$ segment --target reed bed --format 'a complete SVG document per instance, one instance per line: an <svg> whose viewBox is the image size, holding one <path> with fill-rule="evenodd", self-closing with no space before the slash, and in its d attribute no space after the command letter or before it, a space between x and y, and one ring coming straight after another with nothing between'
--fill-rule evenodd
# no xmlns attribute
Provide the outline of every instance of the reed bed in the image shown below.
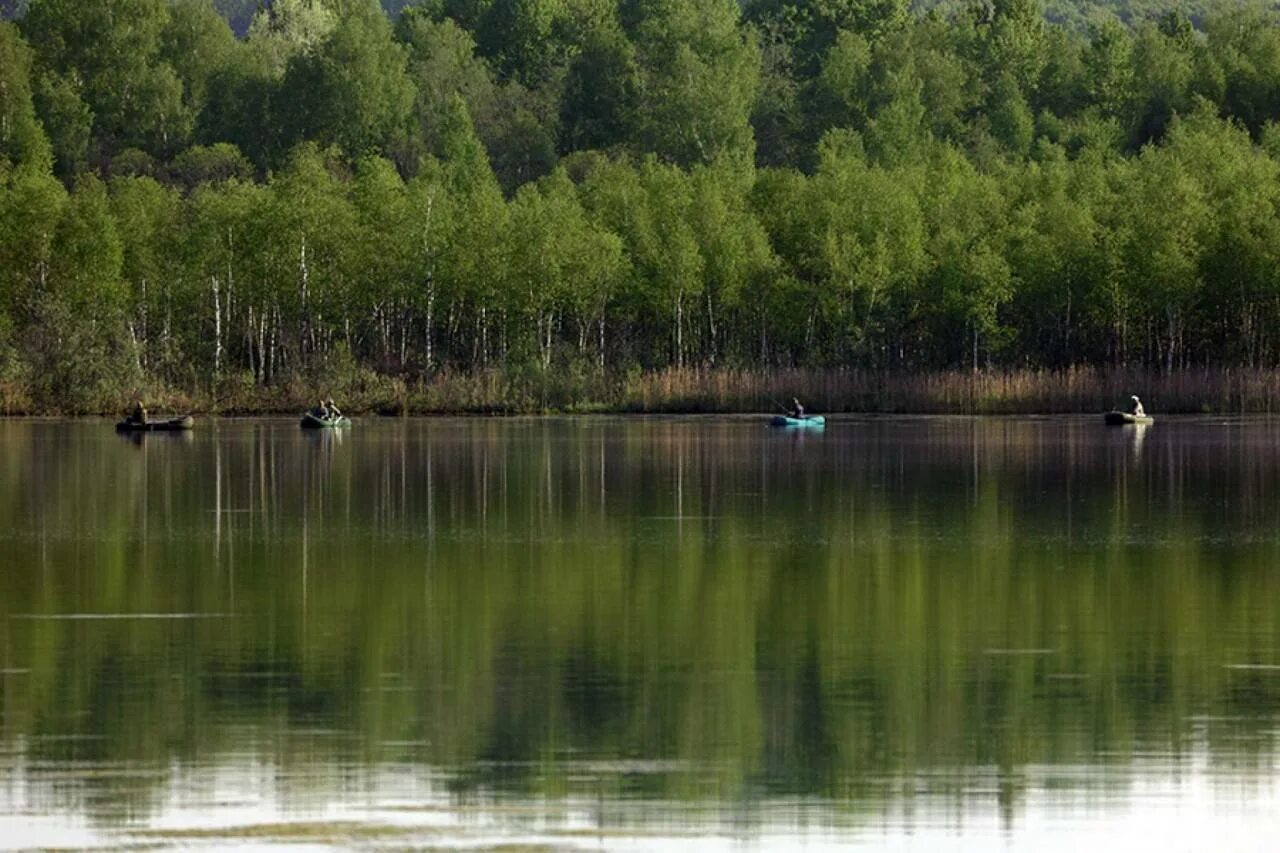
<svg viewBox="0 0 1280 853"><path fill-rule="evenodd" d="M688 368L605 376L592 371L550 370L443 372L410 381L361 370L336 380L294 379L264 388L240 377L209 388L175 389L154 385L140 390L151 410L231 415L244 414L295 413L313 405L322 396L332 396L351 414L402 414L659 413L745 413L778 411L797 396L810 411L827 413L1006 414L1094 413L1125 405L1131 394L1138 394L1151 413L1280 413L1280 369L1200 368L1165 373L1139 368L1080 367L1062 370L943 371L900 373L860 369L775 369L761 370ZM128 399L100 399L88 407L38 403L19 383L0 383L0 411L4 414L117 414L129 404Z"/></svg>
<svg viewBox="0 0 1280 853"><path fill-rule="evenodd" d="M0 414L7 415L31 413L33 406L28 390L23 383L10 380L2 380L0 384Z"/></svg>
<svg viewBox="0 0 1280 853"><path fill-rule="evenodd" d="M892 373L864 370L775 370L771 371L671 370L642 375L627 382L619 409L642 412L743 412L772 410L798 396L813 411L940 414L1031 414L1099 412L1124 405L1132 394L1140 395L1148 411L1167 413L1267 413L1280 411L1280 371L1210 368L1161 373L1139 368L1081 368L1063 370L963 371Z"/></svg>
<svg viewBox="0 0 1280 853"><path fill-rule="evenodd" d="M1076 368L1062 370L945 371L898 373L859 369L833 370L791 369L758 370L686 368L610 377L548 371L511 375L501 371L443 374L404 388L401 400L372 408L409 413L452 413L621 412L628 413L742 413L775 411L797 397L811 410L834 413L1005 414L1092 413L1123 406L1132 394L1138 394L1149 411L1164 413L1280 413L1280 370L1202 368L1165 373L1139 368Z"/></svg>

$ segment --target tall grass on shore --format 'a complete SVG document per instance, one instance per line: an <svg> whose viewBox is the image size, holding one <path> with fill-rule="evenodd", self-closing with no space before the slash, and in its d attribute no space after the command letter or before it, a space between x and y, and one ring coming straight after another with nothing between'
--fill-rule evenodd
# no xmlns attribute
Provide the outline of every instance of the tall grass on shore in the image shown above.
<svg viewBox="0 0 1280 853"><path fill-rule="evenodd" d="M974 372L963 370L904 373L890 373L866 370L773 370L769 371L701 370L671 370L641 375L626 381L618 408L627 411L656 412L730 412L767 411L798 397L813 411L943 414L1013 414L1098 412L1123 406L1134 393L1142 398L1147 411L1169 413L1280 413L1280 371L1210 368L1161 373L1139 368L1079 368L1056 371L1032 370Z"/></svg>
<svg viewBox="0 0 1280 853"><path fill-rule="evenodd" d="M949 371L898 373L864 370L773 369L761 370L689 368L605 376L592 371L552 370L441 372L427 378L409 381L364 370L327 378L297 379L267 387L230 379L210 388L176 389L153 385L70 406L36 399L21 383L0 383L0 413L11 415L118 414L139 391L151 410L229 415L295 413L311 406L322 396L332 396L352 414L522 414L552 412L587 413L743 413L776 411L797 396L811 411L831 413L1004 414L1092 413L1122 406L1137 393L1150 413L1280 413L1280 369L1203 368L1163 373L1140 368L1077 368L1063 370Z"/></svg>

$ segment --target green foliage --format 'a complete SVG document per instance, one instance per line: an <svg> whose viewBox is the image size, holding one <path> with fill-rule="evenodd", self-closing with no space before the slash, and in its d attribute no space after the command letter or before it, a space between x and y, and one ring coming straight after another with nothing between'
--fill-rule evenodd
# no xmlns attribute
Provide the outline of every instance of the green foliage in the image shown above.
<svg viewBox="0 0 1280 853"><path fill-rule="evenodd" d="M180 281L181 249L177 242L181 233L182 206L176 192L147 177L128 177L114 179L111 185L111 206L123 250L120 276L128 290L126 315L130 326L130 337L139 351L139 365L150 368L163 353L153 349L153 337L164 347L170 335L165 334L166 316L181 293L173 292Z"/></svg>
<svg viewBox="0 0 1280 853"><path fill-rule="evenodd" d="M407 174L415 171L424 153L441 154L441 129L449 124L448 112L452 98L461 97L476 131L504 187L510 192L523 183L547 172L555 165L554 104L514 80L498 82L484 60L477 56L474 38L450 19L439 21L410 8L397 25L398 37L409 46L408 72L416 91L410 124L413 130L403 146L389 152Z"/></svg>
<svg viewBox="0 0 1280 853"><path fill-rule="evenodd" d="M55 400L72 411L94 410L105 396L122 396L141 376L135 347L126 322L128 291L122 277L124 247L113 216L105 186L93 176L82 177L64 206L52 234L47 264L41 264L40 282L31 292L30 319L24 330L23 349L39 399Z"/></svg>
<svg viewBox="0 0 1280 853"><path fill-rule="evenodd" d="M31 81L32 53L15 26L8 23L0 23L0 162L7 161L13 164L31 163L46 168L50 165L51 153L48 141L36 117Z"/></svg>
<svg viewBox="0 0 1280 853"><path fill-rule="evenodd" d="M645 149L677 164L711 163L724 156L744 164L751 160L753 148L749 119L758 83L759 55L754 38L738 29L738 5L730 0L658 0L624 3L623 15L636 48L640 80L634 128Z"/></svg>
<svg viewBox="0 0 1280 853"><path fill-rule="evenodd" d="M218 143L211 146L194 146L173 159L170 170L173 179L189 189L208 183L217 183L232 179L247 180L254 174L252 166L236 147L227 143Z"/></svg>
<svg viewBox="0 0 1280 853"><path fill-rule="evenodd" d="M268 68L277 75L283 73L291 59L313 49L332 33L338 24L338 15L329 5L319 0L278 0L266 6L260 6L249 27L247 42Z"/></svg>
<svg viewBox="0 0 1280 853"><path fill-rule="evenodd" d="M427 149L438 154L441 150L440 128L444 126L446 110L452 98L461 97L470 112L488 116L494 113L498 96L497 88L484 62L475 56L475 42L471 35L450 19L439 21L413 11L404 15L397 26L397 37L409 48L408 71L416 91L413 115L417 133Z"/></svg>
<svg viewBox="0 0 1280 853"><path fill-rule="evenodd" d="M566 37L575 11L568 0L492 0L478 29L479 46L482 53L493 60L495 66L504 77L514 77L529 85L537 85L546 80L565 64L571 45Z"/></svg>
<svg viewBox="0 0 1280 853"><path fill-rule="evenodd" d="M77 93L73 84L59 75L51 73L36 77L33 88L33 98L40 120L49 136L56 169L59 174L77 174L86 167L93 122L93 111Z"/></svg>
<svg viewBox="0 0 1280 853"><path fill-rule="evenodd" d="M89 109L93 123L91 156L107 158L125 147L139 147L166 155L178 150L191 132L195 115L183 101L183 83L172 65L161 55L171 10L165 0L106 0L87 4L74 0L37 0L22 20L22 28L35 51L42 71L54 76L65 91L59 98L79 97ZM58 124L65 112L56 99L50 103L49 124Z"/></svg>
<svg viewBox="0 0 1280 853"><path fill-rule="evenodd" d="M556 330L576 320L579 355L586 349L589 331L594 332L602 320L611 296L620 284L625 262L621 238L589 220L571 181L561 169L549 176L520 190L511 206L509 269L512 295L520 296L509 310L525 333L536 332L531 351L538 351L542 369L550 368Z"/></svg>
<svg viewBox="0 0 1280 853"><path fill-rule="evenodd" d="M561 107L563 148L568 151L614 148L625 144L636 113L640 82L635 47L622 31L616 19L612 17L592 24L585 32L578 52L568 64Z"/></svg>
<svg viewBox="0 0 1280 853"><path fill-rule="evenodd" d="M819 64L822 58L839 40L841 34L855 32L873 41L894 31L906 24L908 3L903 0L751 0L744 5L748 19L760 23L764 28L781 32L794 45L802 67L812 70Z"/></svg>
<svg viewBox="0 0 1280 853"><path fill-rule="evenodd" d="M22 372L25 367L17 352L17 340L33 323L33 310L47 291L54 236L66 199L65 189L43 169L25 166L10 170L0 169L0 357L3 361L3 373L7 376Z"/></svg>
<svg viewBox="0 0 1280 853"><path fill-rule="evenodd" d="M339 146L354 155L386 149L391 141L408 130L409 115L414 96L412 86L406 74L404 48L392 40L391 25L372 0L353 2L337 27L310 50L291 58L282 83L281 97L290 105L285 115L288 126L288 138L295 141L309 140Z"/></svg>
<svg viewBox="0 0 1280 853"><path fill-rule="evenodd" d="M174 70L183 85L183 101L193 115L199 116L207 100L212 79L227 67L238 47L231 29L206 0L178 0L170 6L170 17L161 40L161 55Z"/></svg>
<svg viewBox="0 0 1280 853"><path fill-rule="evenodd" d="M113 315L123 308L125 295L120 276L123 257L123 248L109 204L105 186L92 175L81 178L69 199L68 205L54 233L54 243L51 257L48 295L70 307L92 317Z"/></svg>
<svg viewBox="0 0 1280 853"><path fill-rule="evenodd" d="M897 2L676 0L439 0L384 12L374 0L282 0L252 12L235 3L36 0L19 25L0 24L0 350L4 376L43 376L70 335L113 371L188 386L209 380L281 387L335 370L350 379L375 369L405 383L444 371L513 371L533 388L560 369L595 382L630 370L674 367L959 368L1124 364L1171 370L1189 365L1280 365L1280 302L1274 272L1280 240L1280 19L1261 5L1062 21L1061 6L1011 0L911 15ZM35 393L73 395L73 377ZM216 12L235 16L239 39Z"/></svg>

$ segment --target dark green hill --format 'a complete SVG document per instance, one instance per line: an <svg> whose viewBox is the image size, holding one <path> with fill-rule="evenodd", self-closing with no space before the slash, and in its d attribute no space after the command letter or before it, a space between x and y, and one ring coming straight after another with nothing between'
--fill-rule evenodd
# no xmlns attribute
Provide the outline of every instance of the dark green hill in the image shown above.
<svg viewBox="0 0 1280 853"><path fill-rule="evenodd" d="M269 5L269 0L213 0L214 7L228 20L237 35L244 35L253 16L261 5ZM25 12L31 0L0 0L0 20L11 20L21 16ZM397 15L406 7L413 4L415 0L381 0L383 8L393 15Z"/></svg>
<svg viewBox="0 0 1280 853"><path fill-rule="evenodd" d="M1128 24L1156 18L1170 11L1178 11L1194 21L1200 21L1211 4L1208 0L1048 0L1045 4L1045 17L1051 21L1084 28L1101 19L1114 16ZM238 35L244 35L257 9L264 4L264 0L213 0L214 5L227 20ZM936 9L949 13L969 4L965 0L917 0L910 5L917 11ZM0 19L11 19L21 16L31 0L0 0ZM418 0L381 0L381 5L391 15L396 16L406 8L416 4Z"/></svg>

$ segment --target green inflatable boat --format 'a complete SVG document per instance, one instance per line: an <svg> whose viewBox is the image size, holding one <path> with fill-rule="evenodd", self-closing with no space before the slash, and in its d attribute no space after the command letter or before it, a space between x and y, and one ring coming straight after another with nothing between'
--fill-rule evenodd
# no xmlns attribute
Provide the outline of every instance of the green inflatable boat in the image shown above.
<svg viewBox="0 0 1280 853"><path fill-rule="evenodd" d="M117 423L115 428L119 432L162 432L191 430L194 426L194 420L190 415L182 417L178 417L165 420L150 420L140 423L129 418Z"/></svg>
<svg viewBox="0 0 1280 853"><path fill-rule="evenodd" d="M302 415L300 422L300 426L305 429L329 429L350 426L350 421L344 416L340 415L336 418L323 418L308 412Z"/></svg>

